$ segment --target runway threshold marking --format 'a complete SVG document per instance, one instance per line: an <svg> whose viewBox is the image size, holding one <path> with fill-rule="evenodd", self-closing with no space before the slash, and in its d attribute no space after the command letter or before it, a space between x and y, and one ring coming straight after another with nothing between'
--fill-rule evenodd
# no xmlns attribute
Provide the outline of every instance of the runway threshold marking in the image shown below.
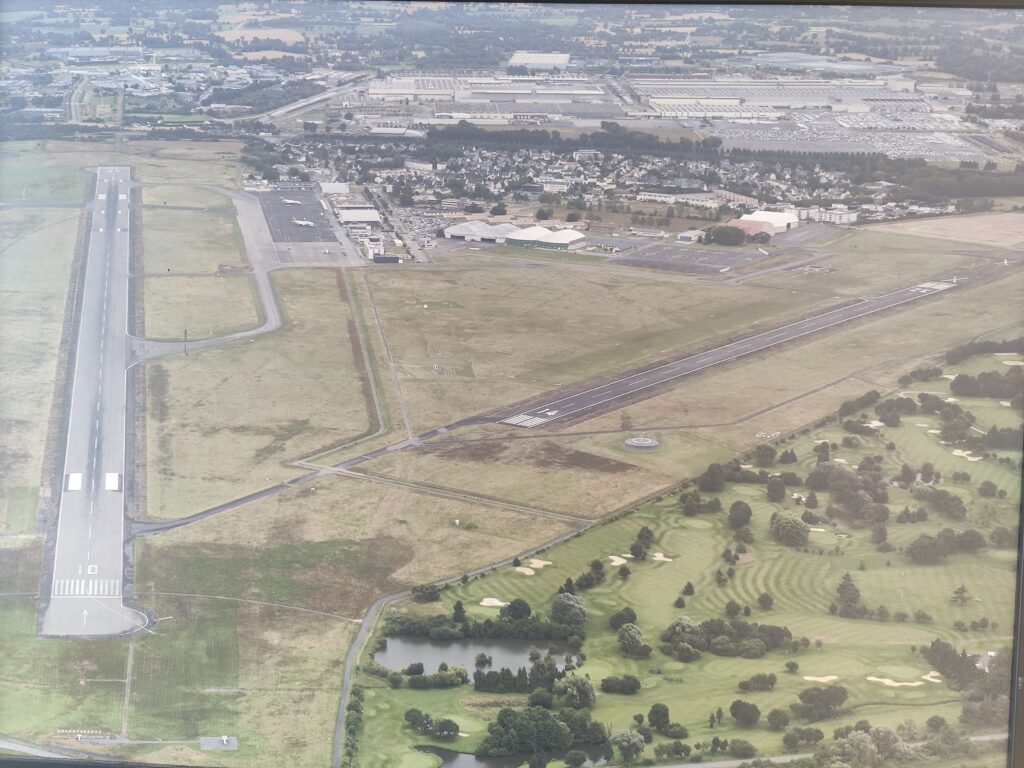
<svg viewBox="0 0 1024 768"><path fill-rule="evenodd" d="M82 488L82 473L70 473L68 477L67 491L80 491Z"/></svg>

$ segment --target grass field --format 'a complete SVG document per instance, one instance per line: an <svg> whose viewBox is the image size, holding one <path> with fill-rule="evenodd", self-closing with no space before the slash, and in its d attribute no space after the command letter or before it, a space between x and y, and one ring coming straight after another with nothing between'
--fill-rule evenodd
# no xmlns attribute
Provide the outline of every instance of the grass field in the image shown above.
<svg viewBox="0 0 1024 768"><path fill-rule="evenodd" d="M183 183L209 183L229 187L238 187L240 143L231 141L215 142L188 142L152 140L140 140L100 142L53 140L45 142L46 157L41 162L45 165L64 165L80 168L101 165L127 165L133 167L133 179L148 184Z"/></svg>
<svg viewBox="0 0 1024 768"><path fill-rule="evenodd" d="M190 210L174 210L148 206L143 213L142 243L144 268L146 275L186 274L216 274L221 266L240 267L246 264L244 248L234 212L230 207L212 208L202 212Z"/></svg>
<svg viewBox="0 0 1024 768"><path fill-rule="evenodd" d="M1024 285L1019 277L1010 277L975 290L969 289L871 318L718 368L685 381L666 393L585 422L572 431L627 430L651 431L652 436L667 425L692 425L694 434L739 450L758 442L758 432L784 432L804 426L833 411L838 403L874 388L894 388L900 376L947 349L1014 320L1005 310L1024 301ZM636 462L647 462L646 456L638 456ZM1013 336L1009 330L999 338Z"/></svg>
<svg viewBox="0 0 1024 768"><path fill-rule="evenodd" d="M186 329L190 340L222 335L259 326L261 317L256 305L255 289L251 277L243 275L204 276L157 275L144 278L145 334L148 338L171 339L182 339Z"/></svg>
<svg viewBox="0 0 1024 768"><path fill-rule="evenodd" d="M120 731L124 676L127 646L123 641L41 639L36 637L36 602L34 596L27 598L0 598L0 719L6 734L30 739L42 736L53 737L58 729L94 729L115 733Z"/></svg>
<svg viewBox="0 0 1024 768"><path fill-rule="evenodd" d="M799 691L813 684L802 677L835 675L851 694L846 715L819 725L824 731L866 717L874 724L894 727L910 718L919 725L934 713L956 722L960 696L941 682L894 689L868 680L869 675L916 683L931 667L910 649L940 637L974 652L997 650L1011 642L1015 582L1012 550L983 550L974 555L953 554L943 566L916 566L899 552L877 553L867 530L829 528L811 534L809 553L774 543L767 527L772 511L800 514L793 502L769 503L760 485L729 485L719 496L725 508L740 498L754 508L752 557L723 588L715 585L713 572L724 565L718 554L732 541L725 514L685 518L674 496L644 504L638 512L599 527L539 555L552 563L528 577L509 566L444 592L442 611L460 599L472 617L494 617L497 609L480 607L483 598L524 599L543 612L564 579L580 574L594 558L604 560L609 579L585 593L588 609L585 673L595 681L612 674L631 673L641 678L644 687L634 697L599 693L592 717L616 730L627 727L634 712L646 712L655 701L668 704L673 718L689 728L690 740L742 736L767 753L782 752L781 735L761 727L740 731L727 718L722 728L709 730L707 713L740 697L756 703L762 712L794 702ZM795 637L809 637L812 646L791 656L775 651L756 661L705 654L698 662L683 664L655 651L649 660L630 660L621 656L606 618L619 608L632 605L647 641L655 645L661 630L679 614L698 620L721 616L728 599L753 607L751 620L790 627ZM364 766L426 766L409 748L425 740L400 727L400 715L410 706L457 721L468 736L456 745L460 750L476 747L504 697L494 694L474 694L470 688L442 691L390 690L373 677L362 678L369 687L364 744L387 744L385 754L363 759ZM1014 471L988 460L970 464L971 484L944 485L966 500L969 520L954 524L934 514L928 522L909 525L889 521L890 541L900 547L925 532L973 527L986 533L997 525L1015 525L1019 488ZM901 464L931 462L947 477L964 464L915 421L924 421L915 415L855 449L841 448L832 456L854 467L864 455L883 454L883 477L897 473ZM852 572L866 606L886 605L890 611L926 609L935 618L932 624L840 619L828 613L840 576ZM654 552L661 552L672 562L629 561L632 574L625 582L615 576L608 557L626 552L642 524L655 532ZM844 432L830 425L788 441L799 457L792 469L804 477L813 466L812 444L821 439L840 441ZM740 694L735 683L758 672L774 672L780 679L773 691ZM960 632L952 627L955 620L972 621L983 614L999 624L998 630ZM985 478L1008 490L1007 500L981 499L973 489ZM890 510L916 503L908 491L890 488ZM683 611L671 605L686 580L697 588ZM962 608L949 601L953 591L962 582L975 600ZM764 591L776 598L772 610L760 610L755 599ZM790 659L801 664L798 674L786 673L782 666ZM839 545L841 555L817 554ZM479 698L497 701L492 707L480 707ZM415 604L398 605L392 610L411 610ZM828 493L821 493L821 508L828 505ZM385 742L384 733L401 735ZM884 450L891 439L898 449Z"/></svg>
<svg viewBox="0 0 1024 768"><path fill-rule="evenodd" d="M793 296L774 289L723 286L682 279L654 279L574 269L529 270L493 267L486 269L466 269L456 276L447 269L369 273L373 292L416 428L427 428L514 402L558 386L606 373L683 348L695 348L759 322L777 322L825 302L821 296ZM450 302L435 309L422 309L434 302Z"/></svg>
<svg viewBox="0 0 1024 768"><path fill-rule="evenodd" d="M871 228L872 231L884 232L980 244L1001 249L1010 249L1019 248L1024 242L1024 213L991 213L937 218L918 221L910 221L894 223Z"/></svg>
<svg viewBox="0 0 1024 768"><path fill-rule="evenodd" d="M206 753L195 744L160 745L146 744L91 748L112 756L166 763L237 766L276 766L284 753L295 766L317 766L329 760L332 730L340 687L340 665L357 625L347 620L282 607L203 598L147 595L147 601L162 618L152 632L135 637L127 715L128 739L189 742L203 736L226 734L238 736L238 751ZM58 730L96 730L115 735L121 732L129 640L69 641L35 638L35 600L0 599L0 718L6 733L33 741L89 749Z"/></svg>
<svg viewBox="0 0 1024 768"><path fill-rule="evenodd" d="M951 241L923 240L915 236L868 228L855 231L820 247L821 258L813 263L834 270L828 273L808 273L780 271L750 279L748 283L826 295L857 296L879 295L929 279L950 278L957 271L972 265L980 259L992 259L991 249Z"/></svg>
<svg viewBox="0 0 1024 768"><path fill-rule="evenodd" d="M361 370L353 359L354 330L339 272L328 270L292 270L275 274L273 279L285 316L285 326L277 333L153 361L147 365L148 397L147 457L147 513L152 518L181 517L296 474L284 462L363 433L370 426Z"/></svg>
<svg viewBox="0 0 1024 768"><path fill-rule="evenodd" d="M79 203L85 200L87 178L83 166L73 161L47 153L45 142L0 142L0 189L0 201L11 202Z"/></svg>
<svg viewBox="0 0 1024 768"><path fill-rule="evenodd" d="M25 533L32 529L35 519L43 460L70 269L79 222L79 212L73 210L8 209L0 212L0 337L3 341L3 354L0 358L0 422L4 436L0 450L0 533Z"/></svg>

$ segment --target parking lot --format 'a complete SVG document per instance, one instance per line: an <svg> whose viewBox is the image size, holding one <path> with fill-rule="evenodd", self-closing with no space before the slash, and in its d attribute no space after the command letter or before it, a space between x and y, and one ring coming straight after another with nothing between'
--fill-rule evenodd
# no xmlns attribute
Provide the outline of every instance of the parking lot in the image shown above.
<svg viewBox="0 0 1024 768"><path fill-rule="evenodd" d="M297 191L278 191L257 193L274 241L279 243L296 242L336 242L331 214L326 210L315 193L302 190Z"/></svg>

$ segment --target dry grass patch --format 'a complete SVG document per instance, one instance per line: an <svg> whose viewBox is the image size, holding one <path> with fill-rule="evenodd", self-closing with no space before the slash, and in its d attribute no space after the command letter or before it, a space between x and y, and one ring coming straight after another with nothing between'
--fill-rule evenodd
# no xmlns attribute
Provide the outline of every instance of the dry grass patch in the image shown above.
<svg viewBox="0 0 1024 768"><path fill-rule="evenodd" d="M994 213L941 217L931 219L899 222L870 228L874 230L923 237L979 244L1000 248L1018 249L1024 246L1024 213Z"/></svg>
<svg viewBox="0 0 1024 768"><path fill-rule="evenodd" d="M580 431L613 428L625 420L636 430L663 428L667 424L707 426L693 431L739 450L761 441L757 432L788 432L834 412L839 403L873 388L884 389L895 386L899 377L922 362L923 358L1006 324L1006 307L1020 306L1024 300L1024 278L1015 276L982 287L954 291L943 296L840 328L711 370L700 376L683 378L673 390L653 398L589 420L573 428Z"/></svg>
<svg viewBox="0 0 1024 768"><path fill-rule="evenodd" d="M144 280L145 335L150 338L173 339L183 338L186 328L190 340L222 335L255 327L260 323L260 314L257 310L252 279L243 275L230 276L161 276L149 277Z"/></svg>
<svg viewBox="0 0 1024 768"><path fill-rule="evenodd" d="M353 354L354 327L338 271L315 269L275 273L273 280L285 314L285 327L275 333L153 361L147 365L147 515L160 518L184 516L296 474L284 462L356 436L370 427L361 369Z"/></svg>
<svg viewBox="0 0 1024 768"><path fill-rule="evenodd" d="M649 279L564 268L532 269L498 267L463 271L431 270L372 272L369 279L417 430L442 424L562 386L666 356L682 348L697 348L743 330L755 322L778 323L826 302L822 297L793 295L759 287L715 285L682 279ZM444 309L433 302L451 302Z"/></svg>
<svg viewBox="0 0 1024 768"><path fill-rule="evenodd" d="M234 210L231 199L221 193L209 188L187 184L146 184L142 190L143 204L151 207L178 206L202 209L211 208L217 208L233 214Z"/></svg>
<svg viewBox="0 0 1024 768"><path fill-rule="evenodd" d="M270 600L358 617L376 597L408 586L448 576L507 557L570 530L565 523L469 502L426 495L407 489L356 478L332 476L298 490L290 490L191 525L142 541L139 559L139 590L180 591Z"/></svg>
<svg viewBox="0 0 1024 768"><path fill-rule="evenodd" d="M487 442L450 442L430 443L371 461L364 465L370 472L476 493L587 518L601 517L633 499L653 492L673 482L674 476L639 466L628 456L614 457L576 447L571 439L548 439L544 438Z"/></svg>
<svg viewBox="0 0 1024 768"><path fill-rule="evenodd" d="M285 43L291 43L302 42L303 36L301 32L293 28L251 27L240 27L235 29L218 31L216 34L227 42L232 43L243 41L249 41L257 39L272 40L279 40Z"/></svg>
<svg viewBox="0 0 1024 768"><path fill-rule="evenodd" d="M0 210L0 345L4 352L0 360L0 431L4 436L0 444L0 480L5 510L0 516L0 531L13 533L29 531L34 517L34 494L39 487L66 298L79 218L78 211L15 209ZM21 499L27 493L33 497Z"/></svg>
<svg viewBox="0 0 1024 768"><path fill-rule="evenodd" d="M46 142L47 162L85 167L103 165L127 165L133 167L133 178L146 184L187 182L192 183L210 183L228 187L238 187L240 142L192 142L149 140L105 142L55 140Z"/></svg>
<svg viewBox="0 0 1024 768"><path fill-rule="evenodd" d="M202 212L152 208L147 208L143 214L142 238L144 271L148 275L189 274L216 274L221 266L238 267L247 265L243 242L233 210L213 209Z"/></svg>

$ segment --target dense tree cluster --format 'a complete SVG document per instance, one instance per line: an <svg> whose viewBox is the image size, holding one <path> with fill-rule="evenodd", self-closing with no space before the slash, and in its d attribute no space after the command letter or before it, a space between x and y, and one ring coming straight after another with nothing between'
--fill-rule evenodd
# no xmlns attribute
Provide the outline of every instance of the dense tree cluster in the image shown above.
<svg viewBox="0 0 1024 768"><path fill-rule="evenodd" d="M848 697L848 692L844 686L832 684L824 687L813 687L805 689L798 694L800 702L789 706L796 716L812 722L835 717Z"/></svg>
<svg viewBox="0 0 1024 768"><path fill-rule="evenodd" d="M962 499L956 494L946 490L927 486L914 488L913 493L915 498L922 502L932 509L950 520L959 521L965 520L967 516L967 509Z"/></svg>
<svg viewBox="0 0 1024 768"><path fill-rule="evenodd" d="M818 464L807 477L806 484L813 491L829 491L833 501L838 504L849 521L855 525L870 525L888 520L889 510L885 505L889 499L887 482L881 471L882 456L873 456L861 461L856 472L845 466L831 461ZM839 511L833 507L832 512Z"/></svg>
<svg viewBox="0 0 1024 768"><path fill-rule="evenodd" d="M855 399L843 402L840 406L838 413L841 419L845 417L863 410L875 404L880 398L880 393L874 389Z"/></svg>
<svg viewBox="0 0 1024 768"><path fill-rule="evenodd" d="M485 756L500 756L541 751L558 751L567 750L573 742L572 733L569 727L548 710L538 707L531 707L524 709L504 708L500 710L496 719L488 725L488 733L478 749L478 754Z"/></svg>
<svg viewBox="0 0 1024 768"><path fill-rule="evenodd" d="M939 531L935 537L924 533L904 548L905 553L909 559L918 564L926 565L942 563L949 555L961 552L973 552L986 546L986 541L983 535L974 529L968 529L959 533L948 528Z"/></svg>
<svg viewBox="0 0 1024 768"><path fill-rule="evenodd" d="M719 497L713 497L707 500L703 499L699 490L690 489L681 493L679 498L682 509L682 513L686 516L691 517L701 514L716 513L722 511L722 505Z"/></svg>
<svg viewBox="0 0 1024 768"><path fill-rule="evenodd" d="M972 356L982 354L1011 353L1024 354L1024 336L1014 339L999 341L972 341L954 348L945 353L945 359L950 364L956 364L962 362Z"/></svg>
<svg viewBox="0 0 1024 768"><path fill-rule="evenodd" d="M527 693L539 690L551 691L556 681L562 678L564 673L559 670L553 658L548 656L535 661L528 670L521 666L514 674L510 668L504 667L499 670L476 670L473 675L474 690L484 692L515 693Z"/></svg>
<svg viewBox="0 0 1024 768"><path fill-rule="evenodd" d="M444 740L452 740L458 737L460 730L459 725L453 720L445 718L436 720L429 714L414 708L406 710L404 717L407 724L422 734Z"/></svg>
<svg viewBox="0 0 1024 768"><path fill-rule="evenodd" d="M809 536L809 527L801 520L789 515L783 515L774 513L770 522L770 530L774 538L780 543L792 547L801 547L807 544Z"/></svg>
<svg viewBox="0 0 1024 768"><path fill-rule="evenodd" d="M738 688L742 691L765 691L772 690L777 682L777 676L773 673L758 673L749 678L738 683Z"/></svg>
<svg viewBox="0 0 1024 768"><path fill-rule="evenodd" d="M704 651L720 656L740 656L746 658L759 658L769 651L774 650L792 641L792 634L788 628L765 624L751 623L741 620L708 619L697 625L689 617L676 618L661 635L661 651L665 654L684 662L696 661Z"/></svg>
<svg viewBox="0 0 1024 768"><path fill-rule="evenodd" d="M637 693L641 687L641 683L639 679L632 675L627 674L620 677L616 676L610 676L602 679L600 684L601 692L610 693L631 695Z"/></svg>

